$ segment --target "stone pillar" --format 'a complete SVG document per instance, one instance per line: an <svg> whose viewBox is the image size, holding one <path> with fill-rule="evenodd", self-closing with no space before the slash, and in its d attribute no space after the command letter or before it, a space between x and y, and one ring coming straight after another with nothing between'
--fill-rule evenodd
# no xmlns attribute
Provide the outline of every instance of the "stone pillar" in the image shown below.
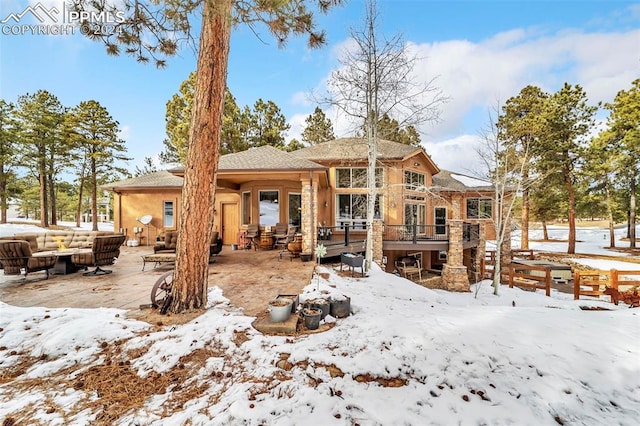
<svg viewBox="0 0 640 426"><path fill-rule="evenodd" d="M302 179L301 202L301 227L300 231L302 234L302 246L303 252L308 253L312 252L314 248L313 243L314 243L313 232L313 219L314 211L316 210L313 204L313 190L311 181L307 179Z"/></svg>
<svg viewBox="0 0 640 426"><path fill-rule="evenodd" d="M455 291L470 291L469 281L466 268L463 263L463 220L449 220L449 249L447 255L447 263L443 266L442 277L443 285L446 290Z"/></svg>
<svg viewBox="0 0 640 426"><path fill-rule="evenodd" d="M382 263L383 251L383 221L378 219L373 219L373 261L377 262L379 265Z"/></svg>
<svg viewBox="0 0 640 426"><path fill-rule="evenodd" d="M461 207L462 209L462 196L458 195L452 195L451 206L451 212L452 210L451 218L455 220L461 220L462 218Z"/></svg>

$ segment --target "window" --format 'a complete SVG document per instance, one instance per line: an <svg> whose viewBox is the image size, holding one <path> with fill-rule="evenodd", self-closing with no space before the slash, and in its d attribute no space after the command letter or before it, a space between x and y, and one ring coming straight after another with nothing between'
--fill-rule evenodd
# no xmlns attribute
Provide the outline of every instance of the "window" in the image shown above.
<svg viewBox="0 0 640 426"><path fill-rule="evenodd" d="M446 222L447 212L445 207L435 207L434 213L435 221L435 234L442 235L446 234Z"/></svg>
<svg viewBox="0 0 640 426"><path fill-rule="evenodd" d="M420 225L424 225L426 222L426 210L424 205L416 204L405 204L404 221L404 225L414 225L412 224Z"/></svg>
<svg viewBox="0 0 640 426"><path fill-rule="evenodd" d="M288 211L289 209L289 225L296 226L299 230L301 226L301 194L291 193L289 195Z"/></svg>
<svg viewBox="0 0 640 426"><path fill-rule="evenodd" d="M163 228L175 228L174 217L174 201L163 201Z"/></svg>
<svg viewBox="0 0 640 426"><path fill-rule="evenodd" d="M467 201L467 206L466 217L472 219L492 219L492 199L488 198L468 198Z"/></svg>
<svg viewBox="0 0 640 426"><path fill-rule="evenodd" d="M265 191L259 191L259 207L260 225L267 226L273 226L279 222L279 192L276 190L267 190Z"/></svg>
<svg viewBox="0 0 640 426"><path fill-rule="evenodd" d="M367 168L336 168L336 188L367 188ZM376 168L375 171L376 187L381 188L383 185L383 172L382 168Z"/></svg>
<svg viewBox="0 0 640 426"><path fill-rule="evenodd" d="M242 224L247 225L251 223L251 192L242 192Z"/></svg>
<svg viewBox="0 0 640 426"><path fill-rule="evenodd" d="M336 219L337 217L338 226L343 227L348 224L350 226L356 229L364 229L366 225L367 209L367 202L368 196L365 194L338 194L336 197L337 201L336 204L337 208ZM381 196L377 195L376 198L374 218L379 219L382 217L381 206Z"/></svg>
<svg viewBox="0 0 640 426"><path fill-rule="evenodd" d="M406 169L404 173L405 184L405 188L409 190L420 190L426 186L425 183L426 182L425 178L425 174L412 171Z"/></svg>

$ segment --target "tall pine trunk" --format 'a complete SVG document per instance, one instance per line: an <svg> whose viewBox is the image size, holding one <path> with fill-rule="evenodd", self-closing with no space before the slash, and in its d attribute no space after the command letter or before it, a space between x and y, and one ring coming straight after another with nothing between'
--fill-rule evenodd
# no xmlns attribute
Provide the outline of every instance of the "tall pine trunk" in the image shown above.
<svg viewBox="0 0 640 426"><path fill-rule="evenodd" d="M48 207L47 186L46 169L43 161L41 160L39 167L40 202L40 226L46 229L49 225L48 216Z"/></svg>
<svg viewBox="0 0 640 426"><path fill-rule="evenodd" d="M568 247L567 254L575 254L576 238L576 202L575 189L572 182L571 175L567 170L565 173L565 181L567 186L568 200L568 218L569 226Z"/></svg>
<svg viewBox="0 0 640 426"><path fill-rule="evenodd" d="M55 190L55 180L53 175L49 174L47 178L48 182L49 202L51 214L50 217L50 225L53 226L57 225L57 214L56 210L57 208Z"/></svg>
<svg viewBox="0 0 640 426"><path fill-rule="evenodd" d="M548 241L549 239L548 229L546 220L542 220L543 235L543 239L544 241Z"/></svg>
<svg viewBox="0 0 640 426"><path fill-rule="evenodd" d="M615 241L614 226L614 218L613 213L611 191L610 184L607 179L604 184L606 201L607 210L609 225L610 248L614 248L616 245Z"/></svg>
<svg viewBox="0 0 640 426"><path fill-rule="evenodd" d="M209 246L213 227L215 190L221 133L221 127L226 81L231 25L232 0L206 0L204 3L201 35L197 67L197 74L182 197L182 210L177 213L181 216L177 246L176 263L173 283L171 312L178 313L186 310L205 309L207 300L207 293Z"/></svg>
<svg viewBox="0 0 640 426"><path fill-rule="evenodd" d="M97 183L97 171L96 160L92 158L91 163L91 168L90 172L91 174L92 196L91 200L92 220L92 230L97 232L98 228L98 223L97 200L97 190L98 192Z"/></svg>
<svg viewBox="0 0 640 426"><path fill-rule="evenodd" d="M630 192L630 206L629 221L630 225L629 232L630 248L635 250L636 246L636 184L636 177L635 175L631 177Z"/></svg>
<svg viewBox="0 0 640 426"><path fill-rule="evenodd" d="M527 168L523 168L522 182L524 182L524 187L522 191L522 201L521 234L521 249L529 249L529 235L530 201L528 185L528 172Z"/></svg>

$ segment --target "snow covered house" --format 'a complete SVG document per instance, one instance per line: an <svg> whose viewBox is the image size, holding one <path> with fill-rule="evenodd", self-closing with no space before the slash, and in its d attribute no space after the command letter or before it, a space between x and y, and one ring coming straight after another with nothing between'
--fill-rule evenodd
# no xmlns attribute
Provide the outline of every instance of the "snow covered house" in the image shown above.
<svg viewBox="0 0 640 426"><path fill-rule="evenodd" d="M366 232L366 186L367 144L363 138L342 138L292 152L284 152L270 146L264 146L220 157L217 179L214 226L221 236L224 244L236 244L249 224L258 224L265 236L276 223L286 223L296 227L301 238L303 251L311 253L320 242L327 247L331 256L346 251L360 251ZM376 217L373 232L374 260L385 264L388 270L394 270L396 259L410 255L420 257L423 270L441 271L445 284L454 289L468 288L468 276L478 270L484 251L485 238L493 238L493 213L492 187L489 183L458 174L440 170L423 148L380 139L378 146ZM166 230L177 229L180 216L183 167L107 184L104 188L114 192L114 227L134 238L154 240ZM151 216L149 225L142 225L138 218Z"/></svg>

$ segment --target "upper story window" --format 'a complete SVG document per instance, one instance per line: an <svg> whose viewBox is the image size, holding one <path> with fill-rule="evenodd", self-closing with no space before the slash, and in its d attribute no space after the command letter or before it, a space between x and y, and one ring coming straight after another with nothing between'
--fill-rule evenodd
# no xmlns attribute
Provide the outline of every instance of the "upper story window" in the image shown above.
<svg viewBox="0 0 640 426"><path fill-rule="evenodd" d="M404 175L405 184L405 188L409 190L419 190L426 187L426 179L425 174L409 170L405 170Z"/></svg>
<svg viewBox="0 0 640 426"><path fill-rule="evenodd" d="M492 219L492 198L468 198L467 200L466 217L470 219Z"/></svg>
<svg viewBox="0 0 640 426"><path fill-rule="evenodd" d="M359 188L363 189L367 188L367 168L336 168L336 188ZM376 187L381 188L383 184L383 172L382 168L376 168L375 171Z"/></svg>

